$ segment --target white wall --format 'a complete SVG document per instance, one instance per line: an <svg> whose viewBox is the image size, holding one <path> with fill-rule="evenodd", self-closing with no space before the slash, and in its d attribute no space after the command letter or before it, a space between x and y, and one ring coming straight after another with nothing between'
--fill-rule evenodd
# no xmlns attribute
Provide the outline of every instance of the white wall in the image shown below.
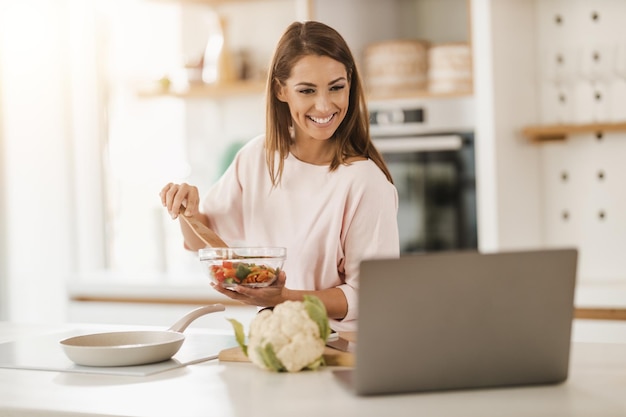
<svg viewBox="0 0 626 417"><path fill-rule="evenodd" d="M553 246L573 245L579 247L579 274L582 282L591 285L607 283L626 285L626 192L626 167L623 160L626 153L626 131L604 131L598 138L597 131L570 135L565 141L538 145L542 155L541 166L545 186L542 211L546 233L546 243ZM626 2L619 0L569 1L543 0L536 3L537 56L540 61L536 86L540 94L541 115L536 122L549 124L568 123L576 124L626 122L626 40L623 27L626 16Z"/></svg>
<svg viewBox="0 0 626 417"><path fill-rule="evenodd" d="M98 46L94 29L96 25L94 3L80 0L27 0L0 2L0 118L0 134L2 149L2 205L3 242L0 246L2 298L2 318L17 321L62 321L66 320L67 284L78 272L100 269L105 265L104 214L102 172L103 156L102 149L103 115L106 109L102 105L102 71L98 69Z"/></svg>
<svg viewBox="0 0 626 417"><path fill-rule="evenodd" d="M4 141L3 115L3 91L2 82L0 82L0 174L0 320L6 320L8 317L8 278L7 240L6 225L6 197L5 193L6 181L5 165L6 155ZM3 45L3 31L0 29L0 45ZM3 68L0 64L0 80L3 80ZM3 61L0 56L0 63ZM0 6L0 13L2 9Z"/></svg>
<svg viewBox="0 0 626 417"><path fill-rule="evenodd" d="M488 251L543 246L540 157L539 149L528 142L520 134L521 128L537 119L536 102L538 102L535 76L536 56L534 46L534 2L529 0L508 0L504 1L472 0L472 18L475 88L478 121L476 135L478 207L479 213L479 240L481 249Z"/></svg>
<svg viewBox="0 0 626 417"><path fill-rule="evenodd" d="M1 257L5 265L1 278L6 292L2 301L5 314L16 321L27 321L44 318L52 321L62 319L64 313L65 281L74 269L75 242L74 238L73 157L71 142L69 82L67 69L64 65L69 52L67 45L68 27L67 1L56 2L28 0L3 5L0 14L0 46L2 120L3 222L5 226Z"/></svg>
<svg viewBox="0 0 626 417"><path fill-rule="evenodd" d="M452 42L467 42L469 37L467 0L311 0L313 7L313 19L321 21L338 30L348 43L357 62L360 63L367 45L376 42L398 39L420 39L435 43Z"/></svg>

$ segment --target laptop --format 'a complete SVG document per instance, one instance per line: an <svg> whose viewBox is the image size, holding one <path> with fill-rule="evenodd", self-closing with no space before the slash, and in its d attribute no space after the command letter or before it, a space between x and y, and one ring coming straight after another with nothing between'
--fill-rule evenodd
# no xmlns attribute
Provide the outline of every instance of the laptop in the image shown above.
<svg viewBox="0 0 626 417"><path fill-rule="evenodd" d="M335 370L335 375L359 395L370 395L562 383L568 376L571 330L573 315L577 260L577 249L549 249L532 251L516 251L485 254L474 252L446 252L404 255L397 259L363 260L360 268L359 319L354 369Z"/></svg>

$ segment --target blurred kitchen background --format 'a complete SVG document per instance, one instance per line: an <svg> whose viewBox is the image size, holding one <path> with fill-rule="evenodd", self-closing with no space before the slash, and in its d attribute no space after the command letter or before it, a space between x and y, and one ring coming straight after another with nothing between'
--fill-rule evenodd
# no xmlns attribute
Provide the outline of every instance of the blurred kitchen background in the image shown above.
<svg viewBox="0 0 626 417"><path fill-rule="evenodd" d="M178 227L161 207L158 192L168 182L190 182L204 192L219 177L240 145L264 130L265 74L275 43L291 21L314 19L330 24L346 38L365 77L374 139L390 165L401 199L399 217L403 253L476 249L487 251L545 247L575 246L580 249L578 305L617 306L626 305L626 169L621 159L626 155L626 43L620 29L626 15L626 1L611 0L0 0L0 280L0 319L16 321L160 321L158 314L200 303L224 300L211 290L195 254L184 250Z"/></svg>

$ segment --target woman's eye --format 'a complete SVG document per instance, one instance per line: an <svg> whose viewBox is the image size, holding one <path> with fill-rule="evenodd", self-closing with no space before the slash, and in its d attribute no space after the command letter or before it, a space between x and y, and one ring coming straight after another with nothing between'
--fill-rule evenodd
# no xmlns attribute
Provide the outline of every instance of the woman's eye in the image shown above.
<svg viewBox="0 0 626 417"><path fill-rule="evenodd" d="M333 91L339 91L344 89L345 87L345 85L343 84L339 85L336 85L332 86L330 90Z"/></svg>
<svg viewBox="0 0 626 417"><path fill-rule="evenodd" d="M308 89L303 89L298 91L302 94L312 94L316 91L315 90L311 88L306 88Z"/></svg>

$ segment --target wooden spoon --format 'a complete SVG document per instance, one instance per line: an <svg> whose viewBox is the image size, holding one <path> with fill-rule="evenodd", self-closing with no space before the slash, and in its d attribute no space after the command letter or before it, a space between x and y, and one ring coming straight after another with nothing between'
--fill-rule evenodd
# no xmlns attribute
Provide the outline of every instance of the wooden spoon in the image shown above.
<svg viewBox="0 0 626 417"><path fill-rule="evenodd" d="M189 217L184 215L186 208L183 206L181 206L180 211L180 216L183 221L189 226L199 239L200 239L207 245L213 247L222 247L227 248L228 246L221 238L220 236L211 229L195 218L190 216Z"/></svg>

